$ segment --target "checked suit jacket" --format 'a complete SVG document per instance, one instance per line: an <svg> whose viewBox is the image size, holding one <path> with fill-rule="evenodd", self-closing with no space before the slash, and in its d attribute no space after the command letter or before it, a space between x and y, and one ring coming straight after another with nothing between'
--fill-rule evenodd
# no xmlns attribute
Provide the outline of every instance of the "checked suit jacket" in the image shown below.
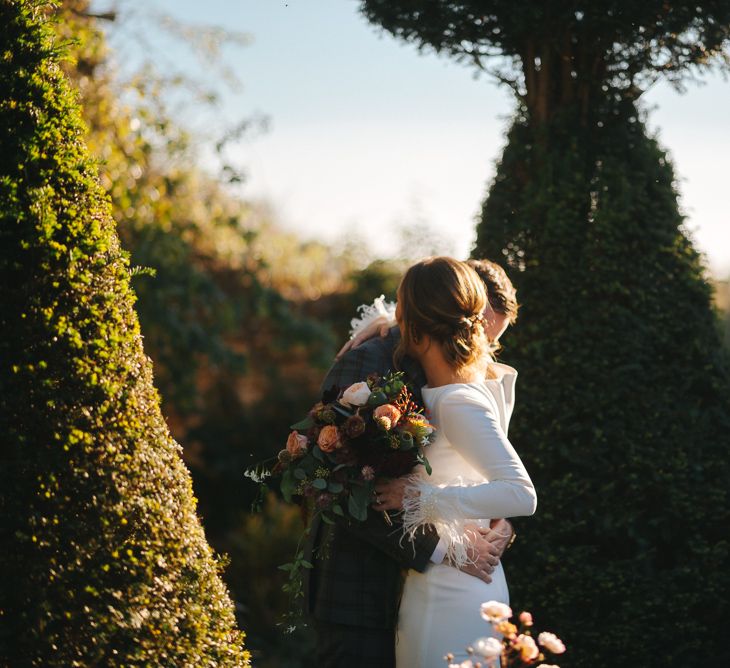
<svg viewBox="0 0 730 668"><path fill-rule="evenodd" d="M305 571L304 589L306 612L319 622L385 629L395 628L405 569L412 569L423 572L440 538L433 527L417 533L412 540L403 537L402 528L395 518L392 526L388 526L381 514L370 509L365 522L340 518L332 526L317 519L313 522L305 549L305 556L314 566ZM342 390L353 383L365 380L368 374L375 372L383 375L394 370L393 354L401 335L395 326L385 338L377 337L348 352L333 365L322 384L323 391L335 385ZM415 399L422 403L420 391L425 382L423 371L415 361L407 357L402 360L400 367L413 391Z"/></svg>

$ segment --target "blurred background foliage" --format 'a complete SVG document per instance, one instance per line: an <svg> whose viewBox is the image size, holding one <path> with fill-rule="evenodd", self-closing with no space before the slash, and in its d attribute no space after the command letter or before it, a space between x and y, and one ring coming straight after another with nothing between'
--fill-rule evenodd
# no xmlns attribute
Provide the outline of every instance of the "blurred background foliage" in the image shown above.
<svg viewBox="0 0 730 668"><path fill-rule="evenodd" d="M286 635L276 622L286 606L276 565L289 561L302 526L298 511L268 497L263 514L248 512L255 490L242 475L247 465L273 455L285 440L288 423L311 405L326 368L346 336L349 320L358 305L384 293L392 299L400 274L410 259L443 250L443 240L403 230L400 260L372 260L361 238L336 246L304 240L278 226L271 204L245 199L245 168L230 161L231 148L244 134L265 129L265 118L243 118L230 128L206 121L216 118L217 87L236 83L220 54L222 43L245 45L248 37L214 28L183 25L168 15L134 13L123 0L110 12L96 13L90 0L63 0L59 6L58 30L72 45L67 71L80 92L92 151L98 158L103 182L111 196L120 236L139 270L134 282L147 353L152 357L165 415L190 467L209 542L231 559L226 575L256 666L299 666L312 641L305 630ZM146 22L184 40L197 55L211 65L211 79L203 84L160 65L152 47L134 71L117 67L124 54L111 52L108 36L128 32L130 48L146 47ZM725 343L730 346L728 282L715 282L718 307L725 310ZM185 118L192 105L196 121Z"/></svg>

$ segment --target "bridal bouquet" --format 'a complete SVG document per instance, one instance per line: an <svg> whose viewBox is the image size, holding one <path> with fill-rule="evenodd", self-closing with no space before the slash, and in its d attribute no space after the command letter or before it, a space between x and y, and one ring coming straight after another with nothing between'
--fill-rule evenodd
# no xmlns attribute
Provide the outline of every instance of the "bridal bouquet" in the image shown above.
<svg viewBox="0 0 730 668"><path fill-rule="evenodd" d="M565 644L554 634L549 632L540 632L536 642L532 634L533 619L529 612L521 612L518 618L519 627L509 621L513 614L509 605L496 601L489 601L481 604L481 616L492 625L493 629L502 636L502 640L492 637L479 638L466 650L469 658L461 662L456 662L453 653L444 657L449 668L514 668L533 665L537 668L560 668L556 664L545 664L545 652L556 655L566 652Z"/></svg>
<svg viewBox="0 0 730 668"><path fill-rule="evenodd" d="M245 475L261 485L257 506L273 480L277 482L279 490L286 502L294 502L331 525L337 516L356 521L365 521L373 497L376 478L395 478L411 473L417 465L423 465L430 475L431 469L422 449L433 440L434 429L429 422L422 407L416 404L400 372L381 376L374 374L344 389L334 387L327 391L302 421L292 425L285 448L280 451L273 466L261 465ZM302 595L302 569L313 567L304 558L301 539L294 561L279 568L289 572L289 581L284 588L294 600ZM392 523L388 514L384 513L385 522Z"/></svg>
<svg viewBox="0 0 730 668"><path fill-rule="evenodd" d="M408 474L421 463L430 474L430 466L421 449L431 441L434 430L402 379L403 373L391 373L382 378L375 374L342 390L335 387L325 392L321 400L309 412L306 418L292 426L285 448L279 454L270 474L278 478L281 494L288 503L294 501L307 505L326 522L332 522L336 515L364 522L374 491L374 480L378 477L394 478Z"/></svg>

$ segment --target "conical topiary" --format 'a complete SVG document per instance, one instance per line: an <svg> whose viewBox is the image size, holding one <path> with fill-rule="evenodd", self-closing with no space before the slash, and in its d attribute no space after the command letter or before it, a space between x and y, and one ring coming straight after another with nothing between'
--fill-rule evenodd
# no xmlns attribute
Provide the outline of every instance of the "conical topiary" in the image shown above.
<svg viewBox="0 0 730 668"><path fill-rule="evenodd" d="M162 418L148 360L145 356L129 283L130 267L116 235L109 205L83 141L83 129L75 97L58 65L61 53L47 22L49 3L27 0L0 0L0 283L2 290L0 353L0 431L3 441L0 487L2 530L0 609L0 666L247 666L242 633L236 629L231 601L219 576L220 566L207 543L197 516L190 477Z"/></svg>
<svg viewBox="0 0 730 668"><path fill-rule="evenodd" d="M521 371L519 397L510 432L538 488L539 512L517 526L523 542L508 554L512 599L540 614L540 619L563 636L570 649L561 665L581 667L725 665L730 658L727 642L716 630L727 614L730 577L727 532L730 520L727 498L730 443L730 380L701 262L683 230L670 160L647 131L633 103L617 105L592 127L581 127L576 118L564 117L537 129L520 116L515 122L483 210L475 255L502 259L509 265L523 306L517 326L505 338L505 357Z"/></svg>

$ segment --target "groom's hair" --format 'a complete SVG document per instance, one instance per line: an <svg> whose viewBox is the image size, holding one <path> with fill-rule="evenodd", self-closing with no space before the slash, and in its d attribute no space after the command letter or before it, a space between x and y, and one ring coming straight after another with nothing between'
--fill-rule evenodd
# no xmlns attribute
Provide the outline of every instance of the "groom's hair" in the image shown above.
<svg viewBox="0 0 730 668"><path fill-rule="evenodd" d="M487 287L488 300L493 310L508 317L509 324L516 322L519 306L516 297L516 289L501 266L487 259L468 259L467 264L475 270Z"/></svg>

